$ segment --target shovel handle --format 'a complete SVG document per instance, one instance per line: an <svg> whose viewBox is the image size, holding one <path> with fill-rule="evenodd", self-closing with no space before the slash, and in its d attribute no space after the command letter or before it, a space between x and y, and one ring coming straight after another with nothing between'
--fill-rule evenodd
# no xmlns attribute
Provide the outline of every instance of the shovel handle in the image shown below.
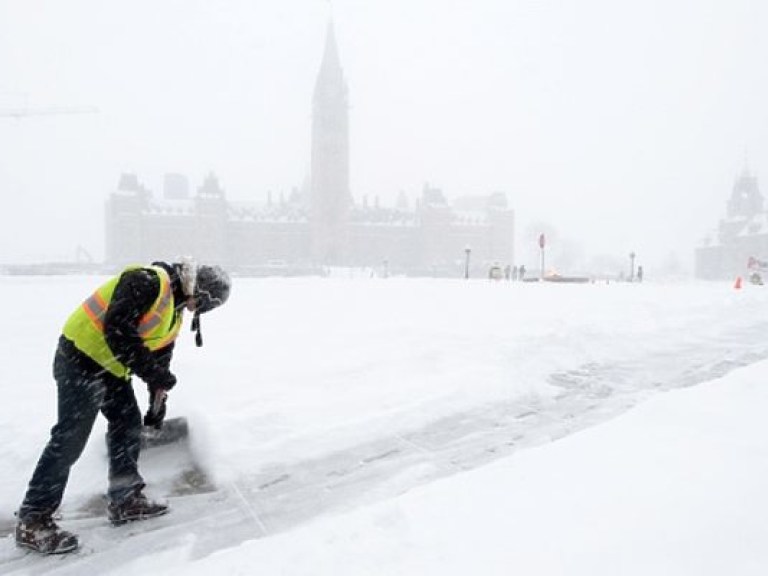
<svg viewBox="0 0 768 576"><path fill-rule="evenodd" d="M167 397L167 392L163 389L158 389L153 396L151 408L151 413L154 417L158 414L164 402Z"/></svg>

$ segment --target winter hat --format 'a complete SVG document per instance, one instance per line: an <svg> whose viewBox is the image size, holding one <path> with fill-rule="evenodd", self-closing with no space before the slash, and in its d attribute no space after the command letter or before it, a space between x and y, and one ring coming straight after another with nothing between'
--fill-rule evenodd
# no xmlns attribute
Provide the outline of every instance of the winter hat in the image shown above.
<svg viewBox="0 0 768 576"><path fill-rule="evenodd" d="M200 265L196 267L194 296L195 304L194 314L191 327L192 331L196 332L196 343L198 347L202 346L202 338L200 320L200 315L208 312L222 305L228 300L231 290L231 279L228 273L220 266Z"/></svg>
<svg viewBox="0 0 768 576"><path fill-rule="evenodd" d="M229 275L224 269L219 266L201 265L197 267L195 290L194 292L195 302L195 309L200 313L206 313L225 303L229 297L231 289L231 280Z"/></svg>

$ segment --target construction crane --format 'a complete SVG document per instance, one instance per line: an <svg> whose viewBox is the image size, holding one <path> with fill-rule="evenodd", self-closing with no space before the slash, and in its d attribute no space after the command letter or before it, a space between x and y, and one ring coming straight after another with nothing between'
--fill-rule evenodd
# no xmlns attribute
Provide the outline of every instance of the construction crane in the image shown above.
<svg viewBox="0 0 768 576"><path fill-rule="evenodd" d="M11 109L0 109L0 118L5 117L19 119L34 116L50 116L57 115L84 114L99 113L98 108L90 106L85 107L60 107L38 108L32 108L28 107Z"/></svg>

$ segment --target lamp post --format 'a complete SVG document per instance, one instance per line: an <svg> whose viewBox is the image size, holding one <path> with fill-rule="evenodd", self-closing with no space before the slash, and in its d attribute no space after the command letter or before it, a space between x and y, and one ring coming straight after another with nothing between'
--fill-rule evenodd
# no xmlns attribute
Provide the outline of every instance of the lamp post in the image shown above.
<svg viewBox="0 0 768 576"><path fill-rule="evenodd" d="M630 261L630 282L634 282L635 272L635 268L634 264L636 255L634 251L633 251L629 253Z"/></svg>
<svg viewBox="0 0 768 576"><path fill-rule="evenodd" d="M470 256L471 252L471 247L468 245L466 245L464 251L465 249L465 279L469 279Z"/></svg>

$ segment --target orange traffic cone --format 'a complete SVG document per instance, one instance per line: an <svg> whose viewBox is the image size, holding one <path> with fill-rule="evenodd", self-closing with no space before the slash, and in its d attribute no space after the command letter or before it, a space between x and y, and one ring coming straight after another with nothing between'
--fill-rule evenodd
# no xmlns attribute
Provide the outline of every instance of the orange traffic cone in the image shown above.
<svg viewBox="0 0 768 576"><path fill-rule="evenodd" d="M739 290L742 288L742 280L741 276L737 276L737 277L734 284L734 289Z"/></svg>

